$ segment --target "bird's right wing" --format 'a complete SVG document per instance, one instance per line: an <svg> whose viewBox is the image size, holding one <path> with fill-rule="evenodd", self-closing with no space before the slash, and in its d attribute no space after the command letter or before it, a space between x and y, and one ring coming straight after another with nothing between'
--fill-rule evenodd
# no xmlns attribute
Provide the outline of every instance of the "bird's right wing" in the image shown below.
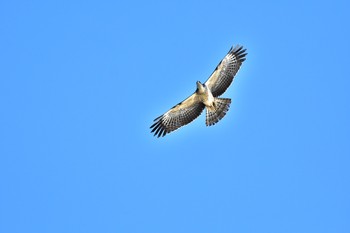
<svg viewBox="0 0 350 233"><path fill-rule="evenodd" d="M191 122L199 116L202 112L205 106L198 98L196 92L189 97L187 99L176 105L168 111L154 120L156 122L150 127L152 130L152 134L154 131L154 136L162 137L171 132Z"/></svg>
<svg viewBox="0 0 350 233"><path fill-rule="evenodd" d="M217 97L223 94L233 81L234 77L240 68L241 65L246 58L244 57L247 55L246 50L241 46L237 46L231 48L228 53L221 61L209 78L205 83L211 91L214 97Z"/></svg>

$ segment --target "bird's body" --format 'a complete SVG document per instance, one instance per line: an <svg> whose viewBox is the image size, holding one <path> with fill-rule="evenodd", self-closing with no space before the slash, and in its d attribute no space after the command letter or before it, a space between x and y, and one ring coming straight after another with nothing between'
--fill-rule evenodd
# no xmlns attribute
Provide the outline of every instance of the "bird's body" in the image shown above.
<svg viewBox="0 0 350 233"><path fill-rule="evenodd" d="M152 132L159 137L171 132L191 122L199 116L206 107L206 125L210 126L215 124L225 116L229 108L232 99L224 98L219 98L219 96L223 94L232 82L235 75L245 59L246 53L242 46L237 46L234 48L232 47L228 53L219 64L206 82L202 84L202 83L198 81L196 82L197 88L195 92L189 97L187 99L176 105L164 114L154 120L156 122L149 128L152 128Z"/></svg>
<svg viewBox="0 0 350 233"><path fill-rule="evenodd" d="M197 84L197 88L196 93L198 97L198 100L202 102L208 108L214 109L214 98L210 90L206 85L201 83L198 81L195 83Z"/></svg>

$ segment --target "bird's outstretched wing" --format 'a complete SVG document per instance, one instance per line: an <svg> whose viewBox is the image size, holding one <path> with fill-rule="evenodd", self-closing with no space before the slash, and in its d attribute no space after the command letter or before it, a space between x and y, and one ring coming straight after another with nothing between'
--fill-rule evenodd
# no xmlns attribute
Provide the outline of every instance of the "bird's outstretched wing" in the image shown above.
<svg viewBox="0 0 350 233"><path fill-rule="evenodd" d="M165 136L166 134L171 132L191 122L199 116L202 112L205 106L198 98L196 92L189 97L187 99L176 105L168 111L154 120L156 122L150 127L152 130L152 134L154 131L154 136Z"/></svg>
<svg viewBox="0 0 350 233"><path fill-rule="evenodd" d="M224 58L223 58L214 71L205 83L206 85L211 91L214 97L222 95L230 85L232 82L234 77L238 71L241 65L245 60L246 52L245 54L246 49L243 49L243 46L232 47Z"/></svg>

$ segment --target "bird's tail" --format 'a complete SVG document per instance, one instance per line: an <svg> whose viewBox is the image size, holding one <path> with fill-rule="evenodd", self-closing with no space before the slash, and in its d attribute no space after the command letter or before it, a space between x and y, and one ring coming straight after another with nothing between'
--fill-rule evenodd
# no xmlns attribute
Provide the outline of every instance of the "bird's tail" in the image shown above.
<svg viewBox="0 0 350 233"><path fill-rule="evenodd" d="M231 103L231 99L227 98L217 98L217 96L214 100L214 107L212 108L206 108L206 126L210 126L215 124L223 118L226 114L229 109Z"/></svg>

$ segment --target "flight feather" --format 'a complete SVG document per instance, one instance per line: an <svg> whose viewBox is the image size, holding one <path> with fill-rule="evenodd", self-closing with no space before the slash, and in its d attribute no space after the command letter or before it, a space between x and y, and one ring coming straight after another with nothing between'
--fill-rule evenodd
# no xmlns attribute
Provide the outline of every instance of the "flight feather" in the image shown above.
<svg viewBox="0 0 350 233"><path fill-rule="evenodd" d="M227 54L217 66L214 71L205 83L211 91L214 97L222 95L230 85L232 83L233 79L240 68L241 64L245 61L246 51L242 46L231 47Z"/></svg>

